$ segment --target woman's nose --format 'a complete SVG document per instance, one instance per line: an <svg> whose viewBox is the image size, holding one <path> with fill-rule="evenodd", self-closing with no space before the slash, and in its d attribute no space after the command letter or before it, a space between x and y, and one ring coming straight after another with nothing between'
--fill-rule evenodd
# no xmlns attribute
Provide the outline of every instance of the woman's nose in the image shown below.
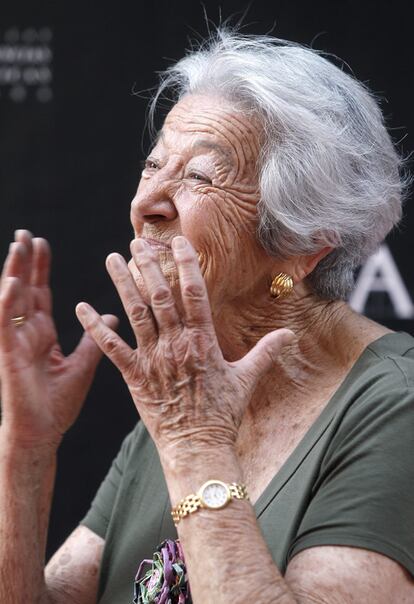
<svg viewBox="0 0 414 604"><path fill-rule="evenodd" d="M172 221L177 217L178 213L168 186L164 183L160 182L150 186L139 187L137 192L131 204L131 220L134 227L136 223L153 223L161 221Z"/></svg>

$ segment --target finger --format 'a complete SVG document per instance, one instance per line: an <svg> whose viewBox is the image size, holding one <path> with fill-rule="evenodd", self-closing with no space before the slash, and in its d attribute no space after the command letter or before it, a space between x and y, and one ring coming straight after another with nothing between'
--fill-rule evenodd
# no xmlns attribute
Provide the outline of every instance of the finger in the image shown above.
<svg viewBox="0 0 414 604"><path fill-rule="evenodd" d="M4 263L2 274L2 280L6 277L12 276L19 277L19 279L22 279L22 275L25 256L25 249L24 245L18 242L12 242L9 246L8 254Z"/></svg>
<svg viewBox="0 0 414 604"><path fill-rule="evenodd" d="M16 350L17 338L17 327L13 324L12 319L13 317L18 316L17 303L22 289L20 280L16 277L12 277L6 276L2 282L2 286L0 294L0 341L2 350L7 353Z"/></svg>
<svg viewBox="0 0 414 604"><path fill-rule="evenodd" d="M189 242L184 237L180 236L174 238L172 244L173 252L179 275L180 286L182 301L185 313L185 322L188 327L197 327L210 328L214 330L207 290L205 283L200 270L198 259L195 251Z"/></svg>
<svg viewBox="0 0 414 604"><path fill-rule="evenodd" d="M15 231L15 241L19 243L24 246L25 250L25 260L24 264L22 268L22 273L21 277L24 285L27 286L30 284L31 278L32 266L33 252L32 235L30 231L24 229L20 229Z"/></svg>
<svg viewBox="0 0 414 604"><path fill-rule="evenodd" d="M182 329L182 323L176 307L175 301L169 285L160 267L158 254L142 239L136 239L131 244L131 251L133 259L143 278L151 303L151 308L157 323L160 334L167 333Z"/></svg>
<svg viewBox="0 0 414 604"><path fill-rule="evenodd" d="M269 371L274 367L283 348L293 342L296 338L295 334L288 329L279 329L268 334L261 339L237 364L237 372L246 383L246 379L250 384L253 389L259 380Z"/></svg>
<svg viewBox="0 0 414 604"><path fill-rule="evenodd" d="M14 277L19 280L19 295L16 300L15 311L17 316L29 314L30 309L31 311L30 295L26 290L24 279L24 268L26 257L26 250L24 245L19 242L12 242L9 247L9 252L4 265L1 280L1 289L7 278Z"/></svg>
<svg viewBox="0 0 414 604"><path fill-rule="evenodd" d="M31 278L31 284L37 287L43 287L49 285L51 254L49 245L46 239L37 237L32 239L33 247L33 268Z"/></svg>
<svg viewBox="0 0 414 604"><path fill-rule="evenodd" d="M84 376L87 381L91 379L102 356L102 351L88 332L85 331L78 345L71 355L69 355L68 359ZM119 323L117 317L110 315L103 315L101 318L105 325L113 330L116 329Z"/></svg>
<svg viewBox="0 0 414 604"><path fill-rule="evenodd" d="M42 238L33 238L33 265L31 277L31 282L34 298L34 307L38 310L42 310L47 313L51 313L52 309L52 297L49 284L51 257L50 248L48 242Z"/></svg>
<svg viewBox="0 0 414 604"><path fill-rule="evenodd" d="M100 349L114 364L123 374L128 373L135 359L135 352L125 343L90 305L83 302L76 306L76 315L87 333L94 341Z"/></svg>
<svg viewBox="0 0 414 604"><path fill-rule="evenodd" d="M108 272L116 288L134 333L137 341L142 346L150 345L155 343L157 339L157 330L151 310L142 298L124 258L119 254L113 253L108 256L106 263Z"/></svg>

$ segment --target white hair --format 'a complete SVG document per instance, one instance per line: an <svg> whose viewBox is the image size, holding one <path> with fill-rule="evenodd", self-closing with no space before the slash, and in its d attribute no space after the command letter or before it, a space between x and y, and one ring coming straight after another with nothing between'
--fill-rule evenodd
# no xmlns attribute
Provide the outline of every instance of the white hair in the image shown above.
<svg viewBox="0 0 414 604"><path fill-rule="evenodd" d="M315 50L269 36L246 36L222 27L206 41L161 74L161 81L150 107L151 123L157 103L167 90L172 92L176 101L188 94L204 94L224 97L233 102L236 108L255 115L263 126L265 139L258 165L260 189L257 234L259 240L269 254L283 258L293 255L313 254L328 246L334 248L317 266L307 278L316 294L329 299L346 298L354 285L354 272L378 246L400 218L404 179L401 175L402 160L392 143L376 100L363 84L341 70Z"/></svg>

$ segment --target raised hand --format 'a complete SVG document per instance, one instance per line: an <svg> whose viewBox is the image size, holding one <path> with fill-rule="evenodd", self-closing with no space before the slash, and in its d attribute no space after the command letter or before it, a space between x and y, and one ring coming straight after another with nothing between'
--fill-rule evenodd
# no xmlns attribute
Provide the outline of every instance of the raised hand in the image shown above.
<svg viewBox="0 0 414 604"><path fill-rule="evenodd" d="M58 445L62 436L76 419L89 389L101 352L91 338L85 333L74 353L65 357L60 348L52 315L52 301L49 286L50 250L46 240L32 237L28 231L16 231L16 241L12 243L3 270L0 286L0 371L2 414L1 432L7 431L7 438L24 446ZM106 316L101 320L114 328L117 322L116 317Z"/></svg>
<svg viewBox="0 0 414 604"><path fill-rule="evenodd" d="M137 340L137 349L132 349L104 323L97 312L84 302L77 306L77 315L86 330L121 372L128 386L137 409L160 451L166 451L176 447L226 445L234 444L243 414L258 380L270 369L283 346L294 338L291 331L283 329L267 334L241 361L229 363L224 359L218 344L212 320L205 284L200 271L196 254L190 243L183 236L173 239L173 252L178 272L183 310L179 311L171 290L161 270L156 252L143 240L135 240L131 247L133 258L143 278L150 302L146 305L124 260L119 254L111 254L107 260L107 268L117 289Z"/></svg>

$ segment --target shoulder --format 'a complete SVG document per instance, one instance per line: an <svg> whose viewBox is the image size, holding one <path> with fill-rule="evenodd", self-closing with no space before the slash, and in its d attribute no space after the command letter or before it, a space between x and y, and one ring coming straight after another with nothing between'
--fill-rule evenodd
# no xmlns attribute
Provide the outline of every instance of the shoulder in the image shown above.
<svg viewBox="0 0 414 604"><path fill-rule="evenodd" d="M372 362L372 370L381 374L382 370L386 369L388 374L394 375L396 379L400 379L403 385L409 388L414 387L414 338L410 335L402 332L389 334L373 342L368 346L366 351L376 363Z"/></svg>
<svg viewBox="0 0 414 604"><path fill-rule="evenodd" d="M337 453L342 456L345 452L352 457L370 451L370 457L378 462L381 457L386 463L386 457L392 454L395 459L403 459L410 451L414 457L414 338L406 334L389 334L370 344L341 387L339 395L340 400L334 420L335 429L324 462L333 461L338 462Z"/></svg>
<svg viewBox="0 0 414 604"><path fill-rule="evenodd" d="M348 425L353 422L360 422L363 417L379 418L383 413L394 413L396 416L404 410L407 416L414 418L414 338L407 334L392 333L380 338L369 345L351 371L340 388L338 393L343 403L340 407L343 425Z"/></svg>

